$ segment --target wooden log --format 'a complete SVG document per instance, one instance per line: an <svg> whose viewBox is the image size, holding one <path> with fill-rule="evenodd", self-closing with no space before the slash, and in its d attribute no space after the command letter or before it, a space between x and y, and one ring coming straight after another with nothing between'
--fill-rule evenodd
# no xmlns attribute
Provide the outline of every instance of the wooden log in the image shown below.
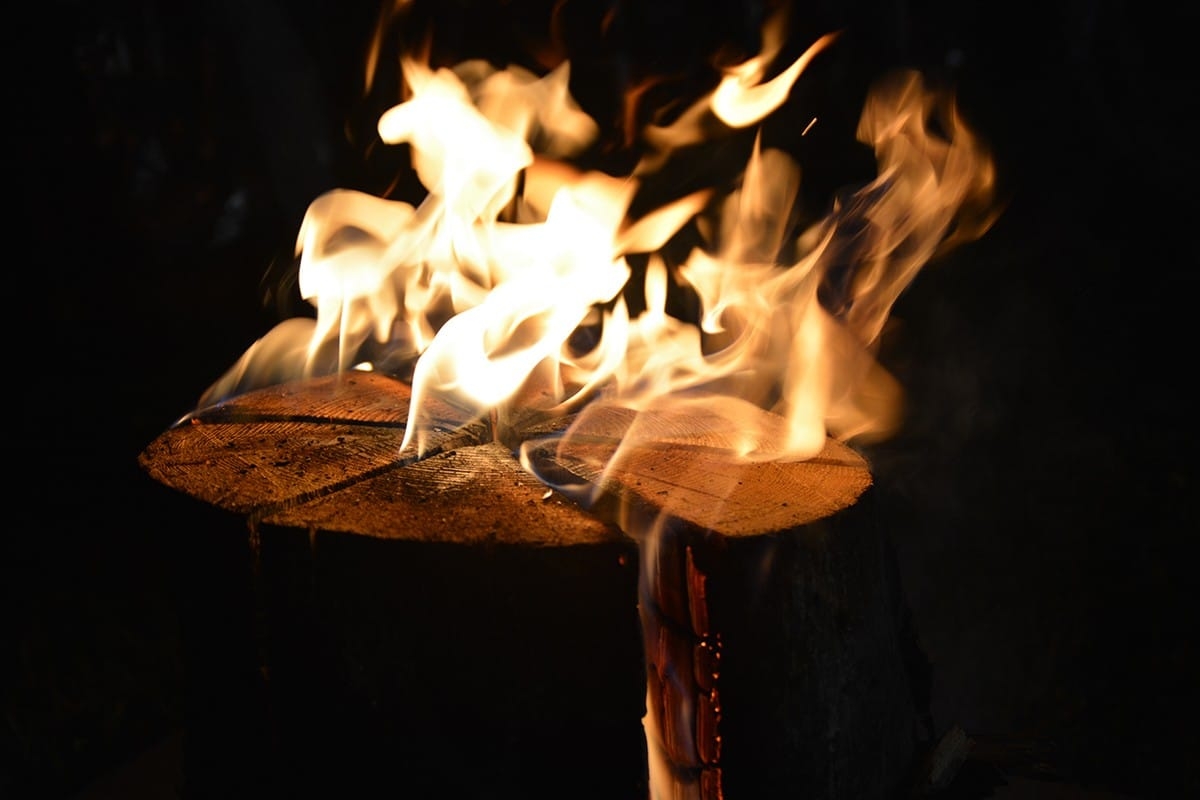
<svg viewBox="0 0 1200 800"><path fill-rule="evenodd" d="M405 753L395 784L467 797L513 792L525 797L647 797L647 764L664 774L656 798L897 797L922 743L921 722L927 710L919 648L907 619L885 533L874 516L868 467L854 451L831 440L816 459L749 461L729 455L733 432L714 419L654 411L637 417L640 436L630 437L631 412L596 405L562 438L562 422L530 419L497 433L448 404L431 405L432 435L420 457L398 451L410 395L404 383L368 373L348 373L261 390L194 414L150 443L139 461L155 480L248 520L260 544L274 730L284 732L278 748L303 785L338 781ZM602 490L602 501L586 509L521 469L513 454L526 438L529 460L542 475L568 475ZM776 438L766 414L760 450ZM314 694L314 674L330 695Z"/></svg>
<svg viewBox="0 0 1200 800"><path fill-rule="evenodd" d="M193 414L158 437L138 457L151 477L184 493L245 517L254 523L345 532L378 537L464 543L569 545L614 542L624 538L614 526L600 522L563 496L551 493L523 470L504 447L494 442L488 427L445 403L430 402L431 433L422 456L400 453L410 393L405 383L370 373L347 373L253 392Z"/></svg>
<svg viewBox="0 0 1200 800"><path fill-rule="evenodd" d="M173 489L230 513L230 520L250 527L257 572L254 578L257 612L264 714L255 785L276 796L366 796L388 786L419 796L621 797L645 792L641 648L636 609L636 545L626 536L528 475L483 425L444 405L433 404L434 426L421 458L399 452L410 395L404 383L369 373L351 373L265 389L193 414L158 437L140 456L147 473ZM220 740L245 721L208 715L208 704L221 693L193 675L201 732L189 741L208 774L193 776L194 796L226 797L234 777L223 772L222 763L246 764L236 751L222 758ZM201 662L215 673L237 673L208 652Z"/></svg>
<svg viewBox="0 0 1200 800"><path fill-rule="evenodd" d="M643 572L639 597L648 673L648 710L659 715L658 736L651 736L651 778L667 788L655 796L699 800L787 796L837 798L905 796L915 759L928 741L928 673L900 596L895 566L873 518L873 502L868 495L838 516L778 534L730 538L674 520L660 521L653 551L643 546ZM678 697L691 695L691 702L681 704Z"/></svg>
<svg viewBox="0 0 1200 800"><path fill-rule="evenodd" d="M647 733L652 797L675 800L798 796L822 798L897 797L905 795L918 753L928 745L928 671L907 611L887 536L875 512L868 466L855 451L830 439L818 456L801 461L749 460L736 454L731 442L747 429L759 431L752 447L762 459L784 435L782 420L763 413L734 427L701 407L642 411L596 405L575 424L572 438L536 451L533 456L605 488L624 530L641 532L639 605L647 667Z"/></svg>

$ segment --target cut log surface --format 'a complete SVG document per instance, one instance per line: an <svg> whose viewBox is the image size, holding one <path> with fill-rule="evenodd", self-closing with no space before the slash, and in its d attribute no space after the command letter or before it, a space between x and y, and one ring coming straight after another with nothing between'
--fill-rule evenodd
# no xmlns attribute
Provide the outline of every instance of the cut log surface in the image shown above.
<svg viewBox="0 0 1200 800"><path fill-rule="evenodd" d="M385 538L532 545L584 544L611 541L622 536L613 525L603 523L522 470L507 448L493 442L489 427L448 404L432 401L427 409L432 422L422 455L400 452L411 393L406 383L373 373L353 372L255 391L195 413L159 436L140 456L140 462L152 478L199 499L265 524L346 532Z"/></svg>
<svg viewBox="0 0 1200 800"><path fill-rule="evenodd" d="M378 374L353 372L271 387L195 412L153 440L139 458L149 476L184 494L249 520L269 551L298 553L299 579L274 563L284 595L271 647L276 694L302 706L312 695L313 676L300 665L325 663L325 680L353 687L327 715L342 729L365 726L407 742L410 787L431 775L469 776L438 761L437 738L454 739L468 725L504 744L478 786L459 786L463 798L511 789L523 796L646 800L646 765L594 764L603 740L626 736L633 706L643 755L665 783L658 796L690 800L759 800L764 797L899 797L927 715L924 662L910 626L886 536L874 515L869 467L853 449L830 439L811 459L772 458L772 447L786 438L783 420L758 410L750 437L716 413L651 409L641 413L595 404L571 420L527 414L499 430L445 402L431 401L424 411L431 425L421 451L401 450L411 395L407 384ZM284 714L292 748L313 754L342 744L303 709ZM549 485L594 486L602 499L585 507ZM600 769L610 780L590 793L561 782ZM379 720L408 716L420 721L425 733L397 732ZM326 532L356 534L339 543L312 544ZM627 738L606 751L628 762ZM521 449L543 482L522 468L516 452ZM572 735L593 751L570 755ZM297 528L303 543L281 546ZM630 658L645 680L630 681ZM487 652L474 655L473 642L488 642ZM369 713L347 714L359 702ZM310 770L321 758L300 758Z"/></svg>
<svg viewBox="0 0 1200 800"><path fill-rule="evenodd" d="M681 410L650 410L638 413L620 407L596 405L588 408L561 445L553 440L543 447L533 447L533 461L548 461L641 511L640 516L662 514L724 536L750 536L791 530L831 515L854 503L871 484L870 470L861 456L844 444L827 438L823 451L807 459L768 458L772 444L786 438L783 419L755 408L753 424L760 441L741 442L740 431L725 420L692 406ZM756 453L748 458L738 454L747 449Z"/></svg>
<svg viewBox="0 0 1200 800"><path fill-rule="evenodd" d="M441 401L430 399L425 410L430 426L421 454L400 451L411 393L406 383L373 373L351 372L254 391L188 416L149 445L140 456L141 465L158 481L222 508L265 523L394 538L442 539L521 544L563 544L608 541L620 533L526 473L512 455L512 446L497 443L488 425ZM830 515L852 504L871 483L868 466L854 450L830 438L821 453L806 460L757 460L740 458L730 432L705 416L652 411L637 415L638 437L630 443L635 414L622 408L597 408L561 447L557 436L533 450L534 459L597 486L617 498L727 536L744 536L787 531ZM783 439L782 422L762 411L759 426ZM547 426L530 425L531 436L543 436ZM569 419L550 426L564 428Z"/></svg>

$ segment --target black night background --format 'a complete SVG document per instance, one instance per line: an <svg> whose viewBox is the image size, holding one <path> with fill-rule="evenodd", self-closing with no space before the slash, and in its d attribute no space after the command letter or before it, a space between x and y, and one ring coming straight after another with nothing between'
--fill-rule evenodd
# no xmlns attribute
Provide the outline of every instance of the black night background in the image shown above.
<svg viewBox="0 0 1200 800"><path fill-rule="evenodd" d="M810 103L832 131L851 130L867 83L893 67L913 66L954 87L964 116L995 154L1006 209L984 238L927 267L897 304L881 358L905 386L911 412L898 436L867 450L932 678L931 711L939 735L959 725L976 744L943 798L1171 798L1198 792L1196 577L1194 330L1195 85L1187 65L1195 24L1164 4L1090 0L987 3L798 2L793 24L804 45L830 29L846 32L827 60L813 69ZM145 475L137 454L196 402L201 392L278 320L304 312L289 271L296 228L310 200L336 186L383 192L401 162L370 142L387 84L363 96L364 63L381 4L322 0L56 2L8 28L6 84L9 231L5 294L9 299L9 510L3 540L3 713L0 717L0 796L15 798L199 797L185 757L193 670L221 655L195 652L195 638L220 642L201 610L224 614L230 658L254 647L245 537ZM563 1L564 40L579 100L603 123L616 120L622 83L640 71L671 73L703 86L717 51L751 47L768 0ZM416 2L440 52L514 59L545 38L551 3L523 0ZM861 153L834 144L805 156L806 200L816 206L861 176ZM610 7L619 23L595 32ZM252 731L230 730L251 749Z"/></svg>

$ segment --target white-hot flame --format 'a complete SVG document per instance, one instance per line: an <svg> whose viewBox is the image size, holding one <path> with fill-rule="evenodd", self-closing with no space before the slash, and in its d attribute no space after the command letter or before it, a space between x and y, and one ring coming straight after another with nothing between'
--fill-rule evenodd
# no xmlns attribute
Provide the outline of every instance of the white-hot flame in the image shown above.
<svg viewBox="0 0 1200 800"><path fill-rule="evenodd" d="M992 165L945 95L928 89L914 72L876 89L863 109L858 136L877 153L878 179L842 200L826 219L802 232L792 231L792 209L802 177L791 156L756 144L736 190L718 198L711 189L690 194L632 219L629 208L640 187L680 147L701 144L713 126L745 129L779 109L808 64L837 39L826 35L775 77L766 79L779 44L776 29L766 28L764 53L728 71L716 90L669 126L646 130L647 155L627 177L578 170L570 160L594 142L599 129L569 96L567 63L541 78L519 68L499 70L480 60L436 70L410 59L401 65L411 96L382 115L377 129L383 142L411 147L413 169L428 193L415 205L348 190L332 191L311 203L297 241L301 294L316 308L315 320L289 320L263 338L201 398L205 405L263 383L354 367L411 368L414 394L403 447L421 446L422 400L444 394L483 415L526 393L549 399L546 409L588 410L612 403L634 410L697 409L696 419L723 420L727 445L747 459L803 459L818 453L829 434L843 438L887 434L897 423L900 389L872 355L892 305L921 267L946 246L981 233L991 221ZM699 236L689 256L673 264L662 252L685 227ZM668 313L670 292L683 289L699 301L695 320ZM784 419L784 439L753 428L763 408ZM626 301L631 288L645 299L634 314Z"/></svg>

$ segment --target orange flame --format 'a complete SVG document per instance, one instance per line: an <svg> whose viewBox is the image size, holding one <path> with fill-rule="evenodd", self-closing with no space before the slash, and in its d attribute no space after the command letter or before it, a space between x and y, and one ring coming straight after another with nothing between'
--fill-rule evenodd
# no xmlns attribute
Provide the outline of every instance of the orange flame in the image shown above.
<svg viewBox="0 0 1200 800"><path fill-rule="evenodd" d="M792 220L802 175L792 157L757 140L733 192L699 189L642 214L630 211L640 189L680 151L760 123L782 106L809 64L837 41L837 34L824 35L779 74L767 77L781 48L782 17L765 26L761 54L727 70L718 87L667 125L642 130L645 154L628 176L583 170L572 164L601 133L569 94L569 61L560 61L543 76L475 60L436 70L412 56L401 61L407 98L381 115L377 129L384 144L409 146L414 171L427 193L416 205L349 190L330 191L310 204L297 236L300 294L316 309L315 319L287 319L257 342L201 396L201 406L268 383L356 368L411 374L409 419L400 449L424 450L426 400L440 396L480 416L523 404L551 414L578 411L570 428L554 442L524 442L520 461L534 475L538 448L571 445L578 433L600 431L621 443L600 465L611 470L644 438L724 450L748 461L802 460L819 454L831 435L843 440L886 436L898 425L903 392L873 355L893 304L925 264L949 248L983 234L994 219L994 165L944 92L932 91L914 71L897 75L867 96L857 138L876 152L877 179L839 201L825 219L796 234ZM651 796L675 796L664 762L650 758ZM692 320L670 312L672 291L694 297L700 309ZM568 487L588 504L602 483ZM650 741L661 736L654 712L643 720ZM378 39L369 53L372 66L380 58ZM678 255L680 241L692 242L689 253ZM395 0L389 17L407 5ZM538 475L549 486L561 478ZM652 529L641 540L655 546Z"/></svg>
<svg viewBox="0 0 1200 800"><path fill-rule="evenodd" d="M958 115L949 95L928 89L917 73L905 73L872 91L862 112L858 136L877 156L878 178L838 204L827 218L796 236L789 221L801 179L799 166L783 151L756 144L736 190L722 197L703 189L632 219L629 206L644 182L682 147L703 144L714 129L746 128L760 123L782 105L808 65L836 41L836 33L823 36L783 72L766 79L781 42L778 21L765 26L763 53L728 70L717 88L669 126L644 130L647 154L627 177L579 170L570 162L596 140L600 128L570 97L568 61L540 77L515 66L500 70L481 60L436 70L409 57L401 65L409 95L378 119L381 141L411 147L413 170L428 194L416 205L349 190L331 191L312 202L297 235L301 295L316 308L315 319L289 320L272 330L203 394L202 406L265 383L352 368L411 369L413 400L402 448L421 446L423 400L445 395L483 415L534 387L557 410L582 407L580 421L612 404L636 411L695 408L699 417L726 428L722 441L746 459L804 459L818 453L829 434L842 439L886 435L896 428L902 397L898 384L876 361L873 352L893 304L925 263L949 247L982 234L992 222L993 167L986 152ZM668 313L672 283L698 297L701 314L690 322ZM682 265L672 269L662 251L686 227L701 237ZM755 429L764 418L765 409L783 420L783 433ZM633 314L625 294L640 289L646 306Z"/></svg>

